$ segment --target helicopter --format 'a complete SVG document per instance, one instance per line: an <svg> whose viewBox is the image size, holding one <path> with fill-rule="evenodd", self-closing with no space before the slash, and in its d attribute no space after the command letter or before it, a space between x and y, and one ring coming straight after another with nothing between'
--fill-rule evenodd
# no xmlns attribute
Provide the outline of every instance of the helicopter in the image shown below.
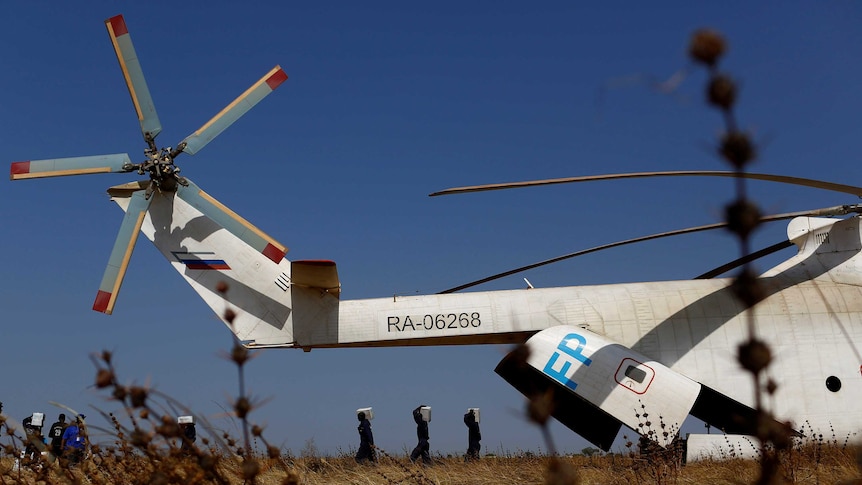
<svg viewBox="0 0 862 485"><path fill-rule="evenodd" d="M288 260L286 247L183 176L174 161L183 154L193 155L288 79L286 73L277 65L199 129L173 147L159 147L155 140L162 129L124 18L118 15L105 22L137 114L146 147L143 161L135 163L125 154L13 162L10 171L11 180L104 173L138 174L148 179L111 186L107 193L125 214L92 307L95 311L112 314L139 232L144 234L241 342L248 348L293 348L308 351L321 348L500 344L521 344L530 350L526 358L515 350L501 361L495 371L525 395L555 389L555 418L601 449L608 450L623 425L660 442L663 436L645 432L638 409L646 409L675 426L691 415L727 433L741 436L752 434L750 417L756 413L750 378L729 355L744 338L748 311L762 323L760 337L775 347L776 360L768 372L790 399L778 399L774 415L796 428L831 429L838 435L856 436L862 413L854 406L862 396L860 345L862 341L862 290L860 206L850 205L763 217L768 221L789 219L787 239L769 250L796 245L798 253L759 276L769 295L750 311L731 292L729 279L715 278L721 271L690 280L463 292L498 275L433 294L342 301L336 262L328 260ZM649 172L455 188L434 195L613 178L661 176L740 176L726 172ZM749 178L820 188L860 196L862 188L805 179L746 173ZM721 227L717 224L643 237L577 252L581 254L621 244Z"/></svg>

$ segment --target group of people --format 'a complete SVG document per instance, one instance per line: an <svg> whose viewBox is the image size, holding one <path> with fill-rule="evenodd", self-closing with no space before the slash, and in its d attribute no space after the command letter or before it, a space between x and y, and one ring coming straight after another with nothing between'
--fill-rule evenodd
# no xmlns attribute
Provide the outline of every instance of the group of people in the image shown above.
<svg viewBox="0 0 862 485"><path fill-rule="evenodd" d="M416 462L421 459L422 464L427 465L431 464L429 436L430 406L420 405L412 411L413 419L417 426L417 436L418 442L410 454L410 462ZM360 438L360 445L355 457L358 463L376 462L377 460L369 416L364 411L360 411L356 414L359 421L358 431ZM464 416L464 422L468 429L468 446L465 461L479 459L481 435L478 418L475 408L471 408Z"/></svg>
<svg viewBox="0 0 862 485"><path fill-rule="evenodd" d="M67 424L65 414L59 414L57 421L50 426L47 441L42 433L44 413L33 413L22 421L26 439L26 446L23 455L33 460L41 452L39 443L49 450L49 459L53 461L59 457L64 458L69 465L75 465L84 458L88 442L85 423L86 416L78 414L73 422ZM429 436L430 406L420 405L412 411L413 418L417 426L417 435L418 443L411 453L410 459L413 463L419 460L424 464L431 464ZM370 417L362 410L356 414L359 421L358 431L360 438L360 445L355 457L357 463L377 462ZM464 422L468 429L468 447L465 460L473 460L479 458L481 436L476 411L472 407L464 416ZM178 419L182 434L181 449L188 452L196 439L195 423L191 416L183 416ZM4 404L0 402L0 414Z"/></svg>
<svg viewBox="0 0 862 485"><path fill-rule="evenodd" d="M58 420L51 425L48 432L48 441L42 433L44 418L44 413L34 413L22 420L22 425L24 429L26 444L23 456L32 460L41 453L41 448L45 447L49 453L49 459L53 461L58 458L63 458L70 466L78 463L84 458L88 442L85 424L86 415L78 414L73 422L67 424L65 414L59 414ZM2 410L2 403L0 403L0 410Z"/></svg>

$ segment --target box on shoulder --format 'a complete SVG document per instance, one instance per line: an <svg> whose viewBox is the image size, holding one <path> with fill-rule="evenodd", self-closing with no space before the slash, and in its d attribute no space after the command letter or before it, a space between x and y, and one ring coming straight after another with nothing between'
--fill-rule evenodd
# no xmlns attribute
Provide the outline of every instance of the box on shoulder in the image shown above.
<svg viewBox="0 0 862 485"><path fill-rule="evenodd" d="M363 408L360 408L356 410L357 415L358 417L359 413L364 413L366 419L371 420L373 419L373 411L372 407L367 407Z"/></svg>
<svg viewBox="0 0 862 485"><path fill-rule="evenodd" d="M430 422L431 420L431 407L429 406L421 406L419 410L422 417L422 420L426 422Z"/></svg>
<svg viewBox="0 0 862 485"><path fill-rule="evenodd" d="M31 426L36 427L42 427L44 423L44 413L42 413L36 412L32 414L31 419Z"/></svg>
<svg viewBox="0 0 862 485"><path fill-rule="evenodd" d="M474 408L468 408L467 411L468 414L472 412L474 415L476 423L480 423L480 408L476 407L472 407Z"/></svg>

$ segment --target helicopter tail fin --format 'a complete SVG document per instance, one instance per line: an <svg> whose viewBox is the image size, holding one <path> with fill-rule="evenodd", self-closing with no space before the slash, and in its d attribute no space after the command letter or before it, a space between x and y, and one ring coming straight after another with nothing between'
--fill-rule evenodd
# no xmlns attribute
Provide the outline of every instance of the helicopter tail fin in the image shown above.
<svg viewBox="0 0 862 485"><path fill-rule="evenodd" d="M315 284L337 282L334 265L301 263L294 265L283 256L287 249L232 211L230 222L219 214L214 217L204 213L210 209L198 206L173 193L155 192L151 195L152 199L140 231L152 242L177 271L240 341L249 346L294 346L292 273L294 268L309 287ZM135 183L109 188L109 195L124 211L128 209ZM264 236L269 241L266 247L275 246L284 249L279 258L273 258L270 251L262 251L247 241L249 237L243 230ZM210 204L215 207L225 207L220 204Z"/></svg>

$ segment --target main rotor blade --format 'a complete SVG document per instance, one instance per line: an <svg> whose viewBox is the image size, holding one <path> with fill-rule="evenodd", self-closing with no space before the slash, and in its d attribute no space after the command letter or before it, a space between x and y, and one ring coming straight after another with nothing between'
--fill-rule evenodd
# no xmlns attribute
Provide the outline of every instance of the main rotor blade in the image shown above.
<svg viewBox="0 0 862 485"><path fill-rule="evenodd" d="M143 136L148 143L152 142L162 129L158 116L129 33L122 15L117 15L106 20L105 23L126 82L135 109L139 120Z"/></svg>
<svg viewBox="0 0 862 485"><path fill-rule="evenodd" d="M144 189L133 193L116 239L93 306L93 310L108 314L112 312L142 225L152 198L146 199Z"/></svg>
<svg viewBox="0 0 862 485"><path fill-rule="evenodd" d="M553 258L524 266L500 273L439 292L438 294L452 293L528 270L583 255L615 247L666 237L722 228L727 226L726 222L717 223L676 230L644 236L602 245ZM845 205L826 208L763 216L760 222L770 222L804 216L810 217L844 215L851 213L862 213L862 205Z"/></svg>
<svg viewBox="0 0 862 485"><path fill-rule="evenodd" d="M195 154L206 145L285 81L289 77L279 66L276 66L220 112L200 128L181 142L177 148L183 152L191 154Z"/></svg>
<svg viewBox="0 0 862 485"><path fill-rule="evenodd" d="M184 200L197 209L202 213L274 262L279 263L287 252L287 248L281 244L202 190L187 178L188 186L178 186L177 196Z"/></svg>
<svg viewBox="0 0 862 485"><path fill-rule="evenodd" d="M778 175L727 171L664 171L660 172L644 172L596 175L506 183L491 184L451 188L429 194L429 196L435 196L526 187L580 182L617 179L676 176L707 176L741 178L761 180L809 187L851 194L862 197L862 188L858 187L811 179Z"/></svg>
<svg viewBox="0 0 862 485"><path fill-rule="evenodd" d="M793 245L792 241L785 240L742 257L695 277L694 279L710 279L727 272L733 269L771 254L783 249L787 248Z"/></svg>
<svg viewBox="0 0 862 485"><path fill-rule="evenodd" d="M121 173L133 170L130 158L127 154L111 154L106 155L27 161L12 162L10 170L10 180L15 180L33 178L51 177L101 173Z"/></svg>

